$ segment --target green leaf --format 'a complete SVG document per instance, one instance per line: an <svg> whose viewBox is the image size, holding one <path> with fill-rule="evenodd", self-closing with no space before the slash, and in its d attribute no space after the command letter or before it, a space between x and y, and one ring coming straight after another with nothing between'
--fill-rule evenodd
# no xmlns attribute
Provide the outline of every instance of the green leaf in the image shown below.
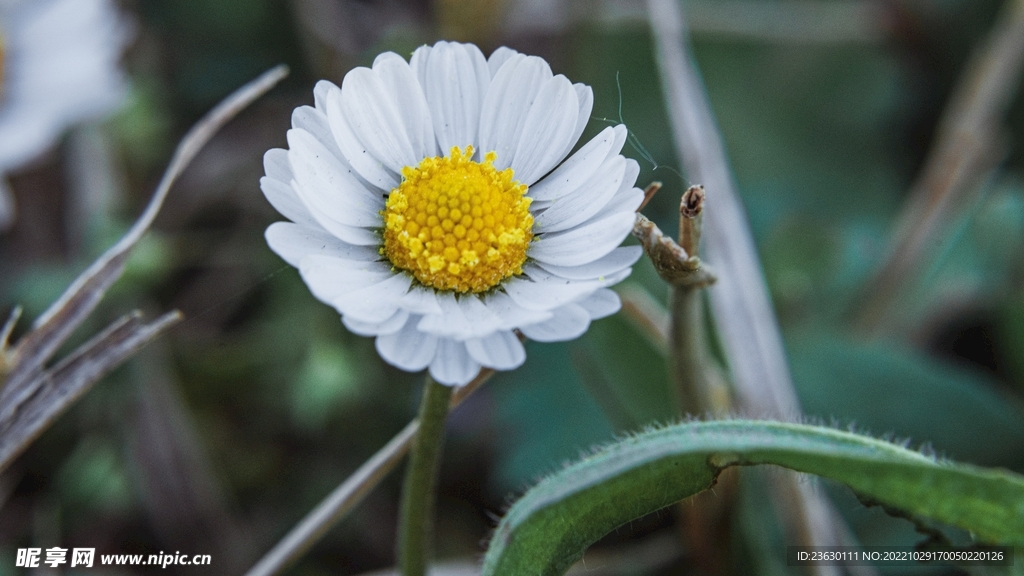
<svg viewBox="0 0 1024 576"><path fill-rule="evenodd" d="M835 480L847 485L862 496L921 518L946 523L972 532L981 543L1024 545L1024 477L1007 471L991 470L935 459L881 440L824 427L778 422L736 420L685 423L651 431L617 442L541 481L512 506L493 534L484 563L483 575L561 575L582 556L587 547L619 526L711 487L722 469L738 465L773 464Z"/></svg>

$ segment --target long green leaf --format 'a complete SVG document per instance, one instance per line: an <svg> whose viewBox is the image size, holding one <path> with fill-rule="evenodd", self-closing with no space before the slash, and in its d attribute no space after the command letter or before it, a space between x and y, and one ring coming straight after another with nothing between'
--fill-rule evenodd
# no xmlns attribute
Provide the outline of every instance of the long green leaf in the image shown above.
<svg viewBox="0 0 1024 576"><path fill-rule="evenodd" d="M1016 474L938 460L878 439L824 427L777 422L735 420L685 423L646 432L616 443L541 481L513 505L501 521L490 542L483 569L483 576L561 575L582 556L587 547L622 524L711 487L722 469L737 465L773 464L842 482L863 496L920 517L968 529L983 543L1024 545L1024 477Z"/></svg>

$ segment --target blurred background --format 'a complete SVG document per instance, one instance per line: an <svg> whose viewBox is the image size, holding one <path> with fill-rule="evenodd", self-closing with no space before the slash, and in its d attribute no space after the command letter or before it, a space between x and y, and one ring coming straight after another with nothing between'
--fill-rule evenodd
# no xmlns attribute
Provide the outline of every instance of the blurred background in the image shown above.
<svg viewBox="0 0 1024 576"><path fill-rule="evenodd" d="M182 133L221 98L271 66L286 62L292 76L221 131L189 167L119 281L78 336L79 342L131 308L152 315L179 308L186 319L96 386L0 476L0 575L12 574L17 547L95 547L98 553L212 553L212 569L169 567L167 574L241 574L331 490L414 417L422 379L383 364L369 339L346 333L335 311L315 300L296 273L267 248L262 231L279 217L257 186L265 150L284 146L292 109L312 102L312 86L321 77L340 83L346 71L390 49L408 58L416 46L443 38L477 42L487 55L501 44L548 59L554 71L594 87L594 117L583 139L624 120L633 136L623 153L641 161L640 186L657 179L665 186L643 211L666 231L674 230L679 196L687 188L672 143L642 0L128 0L117 3L130 36L120 62L128 84L122 105L104 118L71 127L41 156L6 173L18 210L12 227L0 235L0 314L21 303L29 320L39 315L81 270L124 232L144 206ZM816 421L907 439L950 458L1024 472L1024 152L1024 103L1017 97L971 201L950 221L881 337L859 337L849 328L858 295L885 251L898 213L931 145L940 116L969 56L993 26L1002 2L994 0L686 0L695 53L745 201L805 412ZM582 339L564 344L527 344L527 365L494 378L451 416L441 479L436 546L438 559L474 560L507 503L534 480L615 434L674 419L662 352L622 313L595 323ZM392 566L400 473L393 474L289 572L296 575L356 574ZM587 555L610 574L687 574L685 551L677 545L676 515L670 510L623 527ZM736 512L738 574L786 574L784 544L763 488L751 481ZM911 544L919 539L910 523L860 505L849 490L826 486L863 544ZM664 303L669 290L643 259L625 283ZM96 567L89 574L133 573Z"/></svg>

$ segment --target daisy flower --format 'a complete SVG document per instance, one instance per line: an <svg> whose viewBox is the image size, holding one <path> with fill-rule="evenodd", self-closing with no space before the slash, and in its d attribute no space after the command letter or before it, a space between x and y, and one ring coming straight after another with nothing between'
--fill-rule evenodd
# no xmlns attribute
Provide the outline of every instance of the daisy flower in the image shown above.
<svg viewBox="0 0 1024 576"><path fill-rule="evenodd" d="M535 341L564 341L583 335L592 320L611 315L621 307L617 295L607 288L628 276L642 249L618 246L631 230L643 193L633 186L640 170L636 162L619 155L628 133L623 125L606 128L570 156L589 119L593 101L592 89L554 74L545 60L500 47L487 59L475 45L441 42L415 50L410 62L391 52L379 55L371 68L358 67L347 74L340 87L323 80L314 89L315 105L296 108L287 136L289 148L267 151L261 187L271 204L290 221L272 224L265 233L270 248L298 270L315 297L337 309L350 332L376 337L376 348L385 361L405 371L428 370L443 385L467 384L483 367L510 371L525 362L525 352L516 331Z"/></svg>
<svg viewBox="0 0 1024 576"><path fill-rule="evenodd" d="M29 162L48 149L67 127L77 123L102 116L117 107L124 98L126 82L118 66L121 51L129 36L123 21L110 0L0 0L0 231L9 225L14 217L14 206L3 174Z"/></svg>

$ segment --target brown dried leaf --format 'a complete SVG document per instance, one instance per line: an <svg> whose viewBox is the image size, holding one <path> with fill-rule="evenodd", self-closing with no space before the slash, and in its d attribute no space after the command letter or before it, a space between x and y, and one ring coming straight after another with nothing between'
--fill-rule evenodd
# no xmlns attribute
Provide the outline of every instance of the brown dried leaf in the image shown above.
<svg viewBox="0 0 1024 576"><path fill-rule="evenodd" d="M29 384L32 392L7 419L0 423L0 472L17 456L95 383L143 346L182 317L177 311L169 312L148 325L141 323L141 313L137 312L120 318L53 367L40 373Z"/></svg>
<svg viewBox="0 0 1024 576"><path fill-rule="evenodd" d="M177 312L169 313L149 325L141 325L138 315L122 318L49 371L44 367L57 350L96 307L110 286L120 277L131 251L153 222L173 184L196 154L225 123L287 75L287 68L282 65L270 70L230 95L195 125L180 142L149 204L128 232L83 272L33 325L33 329L8 352L5 339L1 349L4 380L0 389L0 471L93 383L179 317ZM13 326L10 321L3 331L6 335Z"/></svg>

